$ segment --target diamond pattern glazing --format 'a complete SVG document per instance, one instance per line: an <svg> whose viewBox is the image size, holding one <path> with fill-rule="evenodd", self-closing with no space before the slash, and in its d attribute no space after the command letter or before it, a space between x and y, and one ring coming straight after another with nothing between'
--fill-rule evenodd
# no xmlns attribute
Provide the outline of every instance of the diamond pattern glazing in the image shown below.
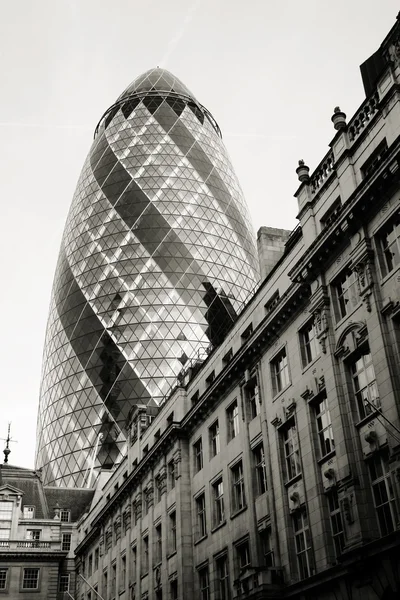
<svg viewBox="0 0 400 600"><path fill-rule="evenodd" d="M243 196L220 136L218 126L208 111L197 102L182 83L166 70L153 69L135 80L103 116L97 128L94 141L81 173L66 224L54 281L45 344L38 425L36 466L42 468L45 482L59 485L84 486L93 469L110 467L121 459L125 451L127 416L135 403L161 403L186 361L204 348L219 344L258 280L258 263L252 230Z"/></svg>

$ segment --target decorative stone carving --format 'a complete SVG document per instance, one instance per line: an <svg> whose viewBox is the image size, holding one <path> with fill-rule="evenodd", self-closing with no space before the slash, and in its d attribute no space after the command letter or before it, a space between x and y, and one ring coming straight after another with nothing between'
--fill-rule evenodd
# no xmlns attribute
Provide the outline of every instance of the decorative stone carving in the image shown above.
<svg viewBox="0 0 400 600"><path fill-rule="evenodd" d="M136 521L137 521L141 518L142 514L142 497L141 493L138 493L136 496L135 502L133 506L135 510L136 514Z"/></svg>
<svg viewBox="0 0 400 600"><path fill-rule="evenodd" d="M351 493L343 498L341 502L343 512L345 519L348 524L350 524L354 523L353 504L353 494Z"/></svg>
<svg viewBox="0 0 400 600"><path fill-rule="evenodd" d="M181 450L182 449L178 448L177 449L174 453L173 457L175 466L175 478L176 480L180 478L181 476Z"/></svg>
<svg viewBox="0 0 400 600"><path fill-rule="evenodd" d="M121 536L121 518L119 515L115 520L113 526L114 524L114 531L116 539L117 540L119 540Z"/></svg>
<svg viewBox="0 0 400 600"><path fill-rule="evenodd" d="M104 534L101 534L99 538L99 555L102 556L103 556L104 552Z"/></svg>
<svg viewBox="0 0 400 600"><path fill-rule="evenodd" d="M326 286L320 285L310 299L311 303L311 307L310 312L313 314L316 333L316 336L321 346L322 352L326 354L326 344L329 327L329 297L327 291Z"/></svg>
<svg viewBox="0 0 400 600"><path fill-rule="evenodd" d="M359 295L364 303L368 312L371 312L371 305L372 289L374 284L373 269L373 252L369 238L363 237L350 254L352 261L351 267L357 276L357 287Z"/></svg>

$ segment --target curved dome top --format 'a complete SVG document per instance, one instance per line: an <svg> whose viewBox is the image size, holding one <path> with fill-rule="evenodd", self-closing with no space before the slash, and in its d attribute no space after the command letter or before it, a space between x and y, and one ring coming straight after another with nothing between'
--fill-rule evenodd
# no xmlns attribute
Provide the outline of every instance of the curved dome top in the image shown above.
<svg viewBox="0 0 400 600"><path fill-rule="evenodd" d="M169 92L173 92L179 95L188 96L195 100L195 98L188 88L176 77L167 70L157 67L147 71L135 79L124 91L119 97L118 100L119 100L132 94L150 91Z"/></svg>

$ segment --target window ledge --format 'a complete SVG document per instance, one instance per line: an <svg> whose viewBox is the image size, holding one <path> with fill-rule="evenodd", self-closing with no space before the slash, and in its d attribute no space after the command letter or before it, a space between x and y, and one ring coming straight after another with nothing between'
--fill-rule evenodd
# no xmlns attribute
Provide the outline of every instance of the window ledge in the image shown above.
<svg viewBox="0 0 400 600"><path fill-rule="evenodd" d="M292 386L292 382L289 382L283 389L278 392L273 396L272 401L274 402L281 396Z"/></svg>
<svg viewBox="0 0 400 600"><path fill-rule="evenodd" d="M203 536L199 538L194 541L194 545L196 545L200 543L208 537L208 535L206 534L204 535Z"/></svg>
<svg viewBox="0 0 400 600"><path fill-rule="evenodd" d="M226 525L226 520L223 521L215 526L211 531L211 533L213 533L225 525Z"/></svg>
<svg viewBox="0 0 400 600"><path fill-rule="evenodd" d="M176 555L177 554L177 550L175 550L167 554L167 559L169 559Z"/></svg>
<svg viewBox="0 0 400 600"><path fill-rule="evenodd" d="M340 320L336 322L334 329L337 330L346 323L347 319L351 316L359 309L362 304L361 297L360 300L356 306L344 316L340 318Z"/></svg>
<svg viewBox="0 0 400 600"><path fill-rule="evenodd" d="M302 374L305 374L310 368L314 366L317 361L321 358L321 354L318 354L317 356L304 366L303 366L302 370Z"/></svg>
<svg viewBox="0 0 400 600"><path fill-rule="evenodd" d="M391 271L383 277L381 279L381 285L385 284L388 281L395 275L400 271L400 264L399 264Z"/></svg>
<svg viewBox="0 0 400 600"><path fill-rule="evenodd" d="M336 450L333 450L326 454L322 457L317 460L317 463L320 465L324 464L326 462L335 456L336 456Z"/></svg>
<svg viewBox="0 0 400 600"><path fill-rule="evenodd" d="M375 409L375 410L356 423L354 423L354 426L358 429L381 414L381 413L380 409Z"/></svg>
<svg viewBox="0 0 400 600"><path fill-rule="evenodd" d="M289 487L296 482L302 479L302 473L300 473L298 474L290 479L291 480L287 480L284 484L286 488Z"/></svg>
<svg viewBox="0 0 400 600"><path fill-rule="evenodd" d="M246 505L241 508L237 510L232 514L231 514L230 518L231 520L233 519L240 514L247 510L247 505Z"/></svg>

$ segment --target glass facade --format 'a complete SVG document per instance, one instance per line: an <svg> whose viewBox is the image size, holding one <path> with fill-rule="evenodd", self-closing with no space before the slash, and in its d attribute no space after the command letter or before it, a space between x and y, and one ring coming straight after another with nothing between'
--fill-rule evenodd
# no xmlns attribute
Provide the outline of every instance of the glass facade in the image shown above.
<svg viewBox="0 0 400 600"><path fill-rule="evenodd" d="M242 193L223 144L218 126L210 114L173 75L163 69L153 69L135 80L104 115L96 129L94 141L82 171L65 227L55 276L45 343L38 426L36 466L43 469L44 482L59 485L86 486L98 468L109 468L121 459L125 451L127 416L133 404L162 402L185 364L220 343L258 281L258 262L254 237Z"/></svg>

